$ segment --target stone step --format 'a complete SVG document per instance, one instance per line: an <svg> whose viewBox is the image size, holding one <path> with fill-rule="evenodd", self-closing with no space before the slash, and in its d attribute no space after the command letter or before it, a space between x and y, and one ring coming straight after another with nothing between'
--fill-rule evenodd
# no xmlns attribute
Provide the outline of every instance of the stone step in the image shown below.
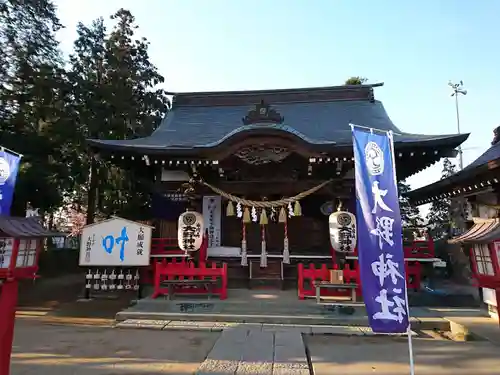
<svg viewBox="0 0 500 375"><path fill-rule="evenodd" d="M347 316L337 315L322 316L320 315L272 315L258 314L254 315L250 314L224 314L218 313L210 314L154 312L126 310L116 314L116 321L120 322L128 319L168 321L217 322L242 323L271 324L287 324L310 325L345 326L368 326L368 320L366 316L346 315ZM450 327L449 321L439 317L433 317L417 318L411 317L411 326L413 330L431 330L435 329L445 331L449 331Z"/></svg>
<svg viewBox="0 0 500 375"><path fill-rule="evenodd" d="M171 330L200 331L219 332L238 329L257 331L274 332L292 332L310 335L332 335L355 336L371 336L376 334L368 327L312 325L297 325L275 324L240 323L197 321L177 321L155 320L144 320L128 319L115 325L115 328L128 329L144 329L163 330L167 331ZM417 335L413 330L411 335Z"/></svg>

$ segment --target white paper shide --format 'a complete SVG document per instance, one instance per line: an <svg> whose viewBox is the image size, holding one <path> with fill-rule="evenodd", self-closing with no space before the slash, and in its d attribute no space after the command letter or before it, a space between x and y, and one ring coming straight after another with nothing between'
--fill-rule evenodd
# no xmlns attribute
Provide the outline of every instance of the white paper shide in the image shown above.
<svg viewBox="0 0 500 375"><path fill-rule="evenodd" d="M355 216L351 213L346 211L337 211L329 215L329 225L330 239L332 247L335 251L346 253L353 252L356 246L357 239L356 224Z"/></svg>
<svg viewBox="0 0 500 375"><path fill-rule="evenodd" d="M144 266L149 265L151 243L152 227L147 225L131 221L116 217L110 219L86 226L82 231L80 250L80 259L79 264L82 266Z"/></svg>
<svg viewBox="0 0 500 375"><path fill-rule="evenodd" d="M178 240L179 248L185 251L195 251L199 250L202 244L204 228L204 224L203 217L200 213L193 211L187 211L179 216L178 225Z"/></svg>

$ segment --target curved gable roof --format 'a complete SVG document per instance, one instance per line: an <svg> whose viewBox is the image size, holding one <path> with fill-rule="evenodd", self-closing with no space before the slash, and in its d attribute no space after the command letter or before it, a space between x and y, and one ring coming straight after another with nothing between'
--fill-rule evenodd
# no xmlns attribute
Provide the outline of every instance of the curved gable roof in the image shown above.
<svg viewBox="0 0 500 375"><path fill-rule="evenodd" d="M272 129L292 134L312 145L350 146L352 142L350 123L381 130L393 131L396 144L416 144L422 146L421 142L429 142L436 146L445 144L449 148L453 148L464 142L468 135L426 135L406 133L399 130L390 119L382 103L373 99L373 87L380 85L360 85L358 86L342 86L304 89L201 93L184 93L175 96L173 108L150 137L136 139L111 141L99 140L89 140L90 144L97 147L120 149L126 148L139 151L169 151L193 149L203 149L215 147L235 135L252 130ZM242 118L262 100L267 103L285 119L281 124L263 124L243 125Z"/></svg>
<svg viewBox="0 0 500 375"><path fill-rule="evenodd" d="M258 124L242 126L242 119L252 106L180 107L175 109L165 119L151 137L162 141L165 146L182 147L210 147L221 142L234 134L244 130L272 128L282 130L296 135L312 144L321 144L330 143L334 144L351 143L352 134L349 124L353 123L384 130L392 130L398 133L400 132L390 120L380 102L371 103L367 101L335 101L331 102L293 103L274 104L271 106L285 118L283 124Z"/></svg>

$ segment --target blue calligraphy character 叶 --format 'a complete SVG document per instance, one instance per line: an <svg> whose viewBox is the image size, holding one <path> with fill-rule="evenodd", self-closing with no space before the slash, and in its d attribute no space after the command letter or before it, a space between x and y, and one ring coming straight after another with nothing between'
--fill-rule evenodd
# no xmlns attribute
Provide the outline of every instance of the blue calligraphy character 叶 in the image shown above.
<svg viewBox="0 0 500 375"><path fill-rule="evenodd" d="M124 248L127 241L128 243L129 239L127 233L126 227L123 227L121 231L121 232L120 236L116 238L116 244L119 244L120 246L120 259L123 263L124 259Z"/></svg>
<svg viewBox="0 0 500 375"><path fill-rule="evenodd" d="M120 245L120 259L123 263L124 259L124 255L125 245L129 240L127 233L126 227L123 227L121 231L120 236L115 238L111 235L109 235L103 238L102 242L102 246L107 253L111 254L115 245Z"/></svg>
<svg viewBox="0 0 500 375"><path fill-rule="evenodd" d="M112 235L107 235L109 236L104 237L102 241L102 246L107 253L110 254L111 254L114 246L114 239Z"/></svg>

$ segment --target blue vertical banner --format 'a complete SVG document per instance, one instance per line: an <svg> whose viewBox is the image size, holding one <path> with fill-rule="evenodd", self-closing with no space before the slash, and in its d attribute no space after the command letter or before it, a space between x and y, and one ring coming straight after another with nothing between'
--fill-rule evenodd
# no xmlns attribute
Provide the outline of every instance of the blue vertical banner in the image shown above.
<svg viewBox="0 0 500 375"><path fill-rule="evenodd" d="M9 216L13 198L17 176L21 159L21 155L7 152L4 148L0 148L0 215L5 216Z"/></svg>
<svg viewBox="0 0 500 375"><path fill-rule="evenodd" d="M402 238L402 223L400 212L394 158L392 133L384 132L352 126L355 167L355 183L356 187L358 238L358 254L363 296L372 330L377 333L407 333L409 326L404 257Z"/></svg>

